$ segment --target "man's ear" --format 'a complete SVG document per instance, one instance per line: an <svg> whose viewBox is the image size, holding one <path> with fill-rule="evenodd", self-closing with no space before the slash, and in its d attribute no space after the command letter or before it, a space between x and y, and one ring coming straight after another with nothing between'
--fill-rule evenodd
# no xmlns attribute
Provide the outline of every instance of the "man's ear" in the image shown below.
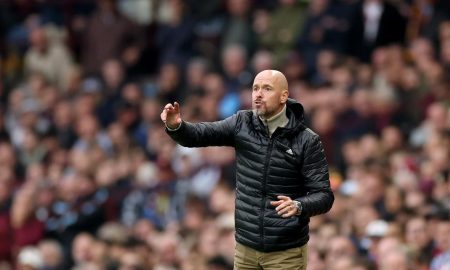
<svg viewBox="0 0 450 270"><path fill-rule="evenodd" d="M289 94L288 90L283 90L282 93L280 100L282 104L286 103L289 96Z"/></svg>

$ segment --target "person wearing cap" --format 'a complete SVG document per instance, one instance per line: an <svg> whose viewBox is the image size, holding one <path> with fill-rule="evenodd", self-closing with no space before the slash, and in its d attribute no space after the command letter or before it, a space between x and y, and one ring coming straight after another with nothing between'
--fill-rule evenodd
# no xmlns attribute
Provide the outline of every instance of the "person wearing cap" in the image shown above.
<svg viewBox="0 0 450 270"><path fill-rule="evenodd" d="M214 122L190 123L182 120L179 103L167 104L160 115L170 137L180 144L187 147L224 146L233 146L236 152L236 188L235 235L236 241L234 269L306 269L307 259L307 243L309 239L309 230L308 226L310 217L329 211L335 199L330 186L328 167L320 137L304 125L304 107L294 99L289 99L288 83L285 76L277 70L263 70L254 79L252 90L252 110L239 111L226 119Z"/></svg>

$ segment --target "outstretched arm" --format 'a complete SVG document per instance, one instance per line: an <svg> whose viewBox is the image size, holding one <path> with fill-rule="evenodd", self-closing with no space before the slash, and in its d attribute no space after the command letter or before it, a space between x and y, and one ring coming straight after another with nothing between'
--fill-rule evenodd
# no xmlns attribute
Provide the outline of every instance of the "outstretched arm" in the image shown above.
<svg viewBox="0 0 450 270"><path fill-rule="evenodd" d="M188 147L219 146L234 146L234 134L237 116L235 115L220 121L212 122L190 123L182 120L180 112L180 106L176 101L173 105L169 103L164 108L161 114L161 120L165 123L167 132L169 136L181 145Z"/></svg>

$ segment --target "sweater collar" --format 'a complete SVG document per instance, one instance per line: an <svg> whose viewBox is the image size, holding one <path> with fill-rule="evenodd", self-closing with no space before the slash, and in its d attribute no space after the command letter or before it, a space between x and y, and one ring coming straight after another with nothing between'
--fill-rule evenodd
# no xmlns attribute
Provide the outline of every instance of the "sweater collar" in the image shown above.
<svg viewBox="0 0 450 270"><path fill-rule="evenodd" d="M260 120L266 125L269 131L270 136L273 134L278 127L285 127L289 121L286 112L287 107L288 106L284 105L283 109L277 114L273 116L268 119L263 118L259 115Z"/></svg>

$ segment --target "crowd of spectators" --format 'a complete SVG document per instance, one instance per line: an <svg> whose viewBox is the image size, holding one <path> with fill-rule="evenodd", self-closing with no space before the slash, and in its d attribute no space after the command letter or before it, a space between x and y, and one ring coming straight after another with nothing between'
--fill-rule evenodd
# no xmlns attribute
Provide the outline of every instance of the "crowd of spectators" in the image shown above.
<svg viewBox="0 0 450 270"><path fill-rule="evenodd" d="M232 269L234 249L234 150L226 148L188 149L176 145L165 133L159 114L167 102L180 101L184 119L191 121L215 121L229 116L237 110L251 107L251 86L254 75L263 69L277 69L286 74L290 85L290 96L304 104L308 125L322 137L330 167L330 177L336 200L331 212L311 219L311 235L308 258L310 270L401 270L450 269L450 3L445 0L96 0L1 0L0 10L0 269L66 270L135 269L173 270Z"/></svg>

